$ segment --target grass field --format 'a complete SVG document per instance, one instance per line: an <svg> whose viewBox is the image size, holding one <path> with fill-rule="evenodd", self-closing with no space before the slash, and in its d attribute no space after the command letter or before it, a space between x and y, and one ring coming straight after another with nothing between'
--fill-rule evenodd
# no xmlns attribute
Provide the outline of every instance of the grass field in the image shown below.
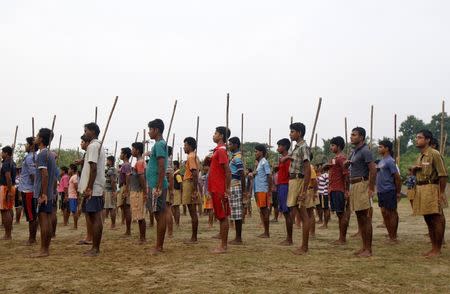
<svg viewBox="0 0 450 294"><path fill-rule="evenodd" d="M13 241L0 242L0 293L92 293L96 292L115 293L260 293L341 293L345 292L362 293L450 293L450 251L445 247L441 258L425 259L420 254L429 249L430 244L424 235L427 231L422 217L412 217L408 201L404 198L400 204L399 245L388 245L384 243L386 231L375 227L381 223L381 216L377 207L374 214L374 256L367 259L355 258L352 253L359 249L360 239L350 239L348 246L338 247L328 244L337 238L337 219L333 215L329 230L317 230L317 238L310 243L310 253L306 256L292 255L292 249L276 245L285 237L284 221L271 225L272 238L265 240L255 238L261 232L258 215L254 215L244 226L245 245L240 247L229 247L229 253L218 257L209 252L218 242L210 238L218 232L218 224L211 230L207 230L207 217L201 217L199 245L185 246L182 241L190 236L189 217L182 217L182 227L174 231L174 238L167 240L165 254L158 256L151 256L146 253L154 243L155 228L148 229L149 245L139 246L134 244L138 232L137 225L133 223L133 238L122 238L123 226L114 231L109 229L108 220L104 230L101 256L94 258L83 257L82 253L88 248L74 245L85 233L83 220L78 231L73 231L59 225L56 238L51 243L51 254L49 258L36 260L27 257L38 250L39 246L27 247L22 245L27 236L27 224L23 222L13 228ZM353 234L356 230L356 218L352 215L349 232ZM297 246L301 231L296 228L294 235ZM230 239L235 232L230 231Z"/></svg>

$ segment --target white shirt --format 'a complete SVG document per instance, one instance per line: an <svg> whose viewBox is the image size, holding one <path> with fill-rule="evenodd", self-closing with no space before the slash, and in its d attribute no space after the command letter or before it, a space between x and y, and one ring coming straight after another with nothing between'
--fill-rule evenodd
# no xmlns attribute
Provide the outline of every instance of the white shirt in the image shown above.
<svg viewBox="0 0 450 294"><path fill-rule="evenodd" d="M101 142L97 139L93 139L90 143L87 148L86 155L85 153L84 163L79 183L78 190L82 194L86 189L89 181L90 173L90 162L97 164L97 172L93 187L93 192L92 196L102 196L104 191L106 180L104 171L105 167L105 153L103 149L99 152Z"/></svg>

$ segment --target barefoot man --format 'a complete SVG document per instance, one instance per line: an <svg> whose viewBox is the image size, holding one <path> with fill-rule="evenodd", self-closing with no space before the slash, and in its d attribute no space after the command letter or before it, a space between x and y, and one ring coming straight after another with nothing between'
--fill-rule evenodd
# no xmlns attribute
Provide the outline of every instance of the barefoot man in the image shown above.
<svg viewBox="0 0 450 294"><path fill-rule="evenodd" d="M444 163L440 154L437 150L431 148L430 143L433 137L431 132L427 130L421 130L416 136L416 147L421 151L414 168L417 180L416 185L416 193L413 204L414 215L423 215L426 223L428 227L429 235L432 245L432 250L423 255L427 257L434 257L440 255L445 231L445 219L443 215L443 209L446 185L447 183L447 172Z"/></svg>
<svg viewBox="0 0 450 294"><path fill-rule="evenodd" d="M352 130L351 137L351 142L355 149L353 151L347 164L350 165L350 203L353 211L355 211L357 216L359 232L361 232L362 242L362 248L354 254L360 257L368 257L372 256L372 235L373 231L372 224L372 219L369 214L369 210L371 207L371 199L374 195L376 172L376 165L373 159L373 156L366 143L366 133L365 128L357 127Z"/></svg>

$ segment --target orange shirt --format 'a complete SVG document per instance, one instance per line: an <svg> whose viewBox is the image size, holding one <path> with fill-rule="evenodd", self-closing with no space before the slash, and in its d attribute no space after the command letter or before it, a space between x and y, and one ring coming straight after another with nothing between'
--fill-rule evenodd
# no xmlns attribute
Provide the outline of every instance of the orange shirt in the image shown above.
<svg viewBox="0 0 450 294"><path fill-rule="evenodd" d="M195 152L190 152L192 153L189 153L186 163L185 170L185 172L183 180L188 180L193 179L193 176L191 170L197 170L198 172L198 164L197 166L196 156Z"/></svg>

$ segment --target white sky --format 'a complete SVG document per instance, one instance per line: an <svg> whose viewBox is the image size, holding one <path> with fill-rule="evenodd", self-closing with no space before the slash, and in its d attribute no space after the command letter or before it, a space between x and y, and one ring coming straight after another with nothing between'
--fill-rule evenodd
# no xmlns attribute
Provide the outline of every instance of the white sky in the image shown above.
<svg viewBox="0 0 450 294"><path fill-rule="evenodd" d="M369 128L370 104L375 106L374 137L393 136L393 114L398 113L400 122L411 113L427 121L440 110L441 100L450 94L450 1L334 1L206 1L14 1L0 0L0 143L12 144L15 125L19 125L19 143L31 134L31 116L36 118L36 127L50 127L53 114L57 115L55 135L63 134L63 148L77 148L84 123L94 120L94 107L99 106L99 123L103 130L115 94L120 98L105 144L111 150L117 139L121 148L133 142L137 131L142 132L149 120L160 117L168 124L175 97L179 102L173 129L177 137L175 149L179 150L183 137L195 135L196 115L200 116L199 154L204 155L213 145L211 137L216 126L225 124L225 104L227 91L231 96L230 127L233 135L240 135L240 115L245 112L245 141L268 142L268 129L272 128L273 142L288 135L290 116L307 124L307 132L311 131L318 97L324 98L317 131L320 139L344 134L344 117L348 116L349 128L358 125Z"/></svg>

